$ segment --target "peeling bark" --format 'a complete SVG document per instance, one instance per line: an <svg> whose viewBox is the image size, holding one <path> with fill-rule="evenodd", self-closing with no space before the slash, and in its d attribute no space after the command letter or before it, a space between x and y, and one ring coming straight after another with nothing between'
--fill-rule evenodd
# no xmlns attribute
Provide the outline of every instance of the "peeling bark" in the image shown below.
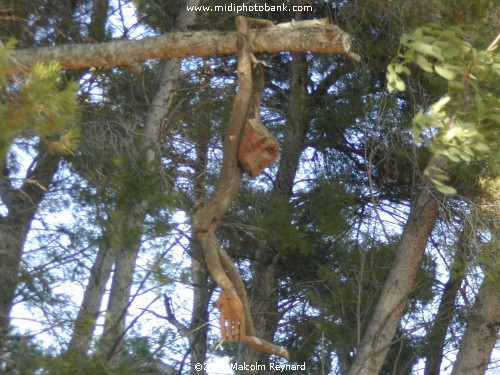
<svg viewBox="0 0 500 375"><path fill-rule="evenodd" d="M207 31L191 32L178 32L170 33L157 37L145 38L141 40L114 41L106 43L77 45L65 45L19 50L13 52L9 58L11 65L10 74L20 74L25 72L37 62L47 63L53 61L58 61L63 69L73 70L90 67L129 66L135 66L140 62L151 59L179 58L193 56L206 56L216 54L234 54L237 50L237 33L233 32ZM333 54L343 54L356 61L360 59L358 55L350 52L351 44L351 37L336 26L327 24L322 21L299 21L292 23L279 24L271 28L249 30L248 40L252 47L252 52L279 52L287 50L297 52L315 52ZM186 12L193 16L196 12Z"/></svg>

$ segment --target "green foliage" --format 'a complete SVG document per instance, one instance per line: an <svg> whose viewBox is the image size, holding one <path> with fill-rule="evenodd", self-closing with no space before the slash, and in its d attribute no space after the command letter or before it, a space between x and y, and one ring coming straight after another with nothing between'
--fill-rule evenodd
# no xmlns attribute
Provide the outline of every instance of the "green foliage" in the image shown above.
<svg viewBox="0 0 500 375"><path fill-rule="evenodd" d="M458 27L444 27L433 23L419 28L410 34L404 34L400 39L400 49L397 57L392 61L387 70L387 87L389 92L406 90L406 86L402 76L412 74L408 65L415 64L426 72L439 76L447 82L447 93L438 101L429 108L420 110L413 119L415 141L419 140L423 134L433 134L432 151L437 155L444 155L454 163L488 159L493 173L497 173L496 169L499 159L499 131L500 117L498 113L500 106L498 79L500 75L500 57L493 46L485 50L477 50L467 40L467 35ZM446 194L455 194L456 190L446 184L447 178L443 170L427 169L424 173L429 176L439 190Z"/></svg>
<svg viewBox="0 0 500 375"><path fill-rule="evenodd" d="M73 154L78 144L79 134L78 129L74 126L77 116L77 102L75 94L77 83L70 83L61 90L61 82L58 78L60 68L57 63L43 64L36 64L25 79L18 79L14 82L10 81L7 72L8 65L6 54L8 50L12 48L12 41L6 49L0 48L0 84L2 88L0 95L0 160L3 160L12 142L16 137L26 135L38 135L44 142L50 151L62 154Z"/></svg>
<svg viewBox="0 0 500 375"><path fill-rule="evenodd" d="M380 375L390 375L394 374L403 375L415 374L413 366L418 360L416 353L418 353L420 343L419 339L407 334L401 327L399 327L393 340L395 343L390 348L383 366L380 372Z"/></svg>
<svg viewBox="0 0 500 375"><path fill-rule="evenodd" d="M127 369L113 369L101 359L93 357L84 357L73 355L65 355L48 359L43 364L41 374L54 375L97 375L124 374L122 375L132 374L132 372Z"/></svg>
<svg viewBox="0 0 500 375"><path fill-rule="evenodd" d="M318 177L318 179L308 192L298 194L298 204L302 209L300 224L311 231L311 236L321 236L326 237L339 236L348 229L346 217L350 217L355 198L354 195L347 193L344 187L340 185L337 181L329 181Z"/></svg>
<svg viewBox="0 0 500 375"><path fill-rule="evenodd" d="M2 361L0 361L0 373L4 374L21 375L26 375L35 373L35 372L43 361L44 354L39 344L34 341L32 337L28 336L19 336L7 340L2 348Z"/></svg>
<svg viewBox="0 0 500 375"><path fill-rule="evenodd" d="M174 25L176 16L178 15L181 2L178 0L154 1L134 0L133 2L137 9L138 14L143 17L145 23L156 31L161 33L170 31Z"/></svg>
<svg viewBox="0 0 500 375"><path fill-rule="evenodd" d="M260 212L256 212L254 216L249 221L258 227L266 229L265 234L266 241L272 244L285 253L291 250L303 252L307 252L311 251L310 243L306 240L304 235L300 229L296 224L295 211L290 203L284 197L274 194L269 199L265 216Z"/></svg>

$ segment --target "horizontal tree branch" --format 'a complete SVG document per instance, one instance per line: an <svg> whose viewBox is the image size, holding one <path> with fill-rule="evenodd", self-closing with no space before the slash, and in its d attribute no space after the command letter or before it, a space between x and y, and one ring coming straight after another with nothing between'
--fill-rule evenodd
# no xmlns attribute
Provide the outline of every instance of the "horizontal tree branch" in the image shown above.
<svg viewBox="0 0 500 375"><path fill-rule="evenodd" d="M237 52L237 32L207 31L198 31L196 32L178 32L165 34L161 36L145 38L140 40L119 40L106 43L94 44L62 45L58 46L33 48L14 51L9 56L9 61L11 65L10 74L21 74L29 70L31 66L38 62L47 63L51 61L58 61L62 68L70 70L92 67L125 66L135 67L140 63L149 59L158 59L194 56L206 56L216 54L232 54ZM351 37L336 26L328 24L322 20L310 20L281 24L268 28L249 30L249 41L254 52L278 52L282 51L305 52L315 52L333 54L343 54L356 61L360 59L358 55L350 52L351 44Z"/></svg>

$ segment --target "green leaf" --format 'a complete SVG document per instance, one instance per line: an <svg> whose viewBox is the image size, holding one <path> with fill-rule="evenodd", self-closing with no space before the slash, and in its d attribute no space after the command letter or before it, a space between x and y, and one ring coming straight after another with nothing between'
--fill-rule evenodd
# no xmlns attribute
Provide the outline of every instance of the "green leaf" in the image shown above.
<svg viewBox="0 0 500 375"><path fill-rule="evenodd" d="M444 194L450 195L454 195L458 193L457 192L456 189L450 186L439 183L433 180L434 183L437 190Z"/></svg>
<svg viewBox="0 0 500 375"><path fill-rule="evenodd" d="M428 61L425 57L421 55L417 55L416 57L416 61L415 62L425 71L429 73L433 73L432 64L428 62Z"/></svg>
<svg viewBox="0 0 500 375"><path fill-rule="evenodd" d="M434 67L435 70L439 75L448 80L452 80L456 77L457 73L456 72L451 70L445 66L441 64L436 64Z"/></svg>
<svg viewBox="0 0 500 375"><path fill-rule="evenodd" d="M442 52L442 56L446 59L452 59L457 57L461 55L462 53L462 52L459 48L455 47L448 47L450 48L443 49Z"/></svg>
<svg viewBox="0 0 500 375"><path fill-rule="evenodd" d="M417 41L422 39L423 37L424 27L420 27L416 29L412 35L412 38Z"/></svg>
<svg viewBox="0 0 500 375"><path fill-rule="evenodd" d="M444 97L440 99L440 100L431 106L432 112L436 114L439 114L444 106L449 102L451 98L448 96L444 96Z"/></svg>
<svg viewBox="0 0 500 375"><path fill-rule="evenodd" d="M454 80L452 80L448 82L448 87L451 89L456 89L460 90L464 89L464 86L462 82Z"/></svg>
<svg viewBox="0 0 500 375"><path fill-rule="evenodd" d="M440 174L444 174L445 172L444 170L438 167L434 166L428 166L424 171L424 175L428 176L429 177L435 176Z"/></svg>
<svg viewBox="0 0 500 375"><path fill-rule="evenodd" d="M401 34L400 40L400 44L407 46L409 41L411 40L411 37L407 34L403 34L402 36Z"/></svg>
<svg viewBox="0 0 500 375"><path fill-rule="evenodd" d="M472 160L472 156L474 156L469 154L471 154L471 150L467 148L463 148L463 150L464 152L460 154L460 158L466 162L468 163L469 162Z"/></svg>
<svg viewBox="0 0 500 375"><path fill-rule="evenodd" d="M6 41L5 48L10 51L14 50L18 43L18 42L15 38L11 37Z"/></svg>
<svg viewBox="0 0 500 375"><path fill-rule="evenodd" d="M447 29L440 32L439 35L442 38L450 39L454 39L456 38L456 34L453 30Z"/></svg>
<svg viewBox="0 0 500 375"><path fill-rule="evenodd" d="M454 162L458 162L460 161L460 157L455 154L454 150L443 150L442 153L444 155L450 159L450 160Z"/></svg>
<svg viewBox="0 0 500 375"><path fill-rule="evenodd" d="M439 48L432 45L420 42L415 42L411 43L411 48L412 48L416 51L422 54L434 57L440 61L444 61Z"/></svg>
<svg viewBox="0 0 500 375"><path fill-rule="evenodd" d="M447 142L451 141L456 135L458 128L454 127L454 128L449 129L446 133L443 138L444 141Z"/></svg>
<svg viewBox="0 0 500 375"><path fill-rule="evenodd" d="M488 153L490 150L487 144L482 142L475 142L477 143L473 146L475 150L476 150L481 153Z"/></svg>
<svg viewBox="0 0 500 375"><path fill-rule="evenodd" d="M403 80L400 79L399 76L398 77L395 81L395 86L397 90L401 91L405 91L406 87L406 86Z"/></svg>

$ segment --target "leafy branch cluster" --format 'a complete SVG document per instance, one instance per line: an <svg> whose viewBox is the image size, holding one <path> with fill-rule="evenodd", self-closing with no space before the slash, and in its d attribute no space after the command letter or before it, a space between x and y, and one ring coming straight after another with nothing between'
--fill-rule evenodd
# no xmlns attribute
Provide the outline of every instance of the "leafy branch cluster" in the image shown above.
<svg viewBox="0 0 500 375"><path fill-rule="evenodd" d="M11 78L8 74L7 52L13 49L15 43L11 42L4 46L0 46L0 85L2 89L0 93L0 151L0 158L4 158L7 151L12 142L16 137L31 134L39 135L49 150L62 154L73 154L78 144L79 132L74 125L78 116L76 91L78 87L77 83L73 82L63 85L59 76L60 70L59 64L55 62L46 65L39 63L35 64L26 78L18 79L12 85Z"/></svg>
<svg viewBox="0 0 500 375"><path fill-rule="evenodd" d="M416 143L420 140L423 132L429 132L433 135L432 150L436 155L443 155L453 162L468 162L490 158L493 173L499 157L498 143L498 133L500 100L498 94L499 88L494 83L500 75L500 56L495 52L497 40L488 49L479 51L468 42L466 33L457 26L445 27L433 23L416 29L413 33L401 35L398 56L389 64L386 75L388 92L404 91L406 86L402 76L411 74L409 64L415 64L427 73L436 74L445 79L447 83L447 93L438 101L427 109L420 109L413 120L413 132ZM425 172L441 192L448 194L455 194L457 190L445 184L448 179L443 170L428 168Z"/></svg>

